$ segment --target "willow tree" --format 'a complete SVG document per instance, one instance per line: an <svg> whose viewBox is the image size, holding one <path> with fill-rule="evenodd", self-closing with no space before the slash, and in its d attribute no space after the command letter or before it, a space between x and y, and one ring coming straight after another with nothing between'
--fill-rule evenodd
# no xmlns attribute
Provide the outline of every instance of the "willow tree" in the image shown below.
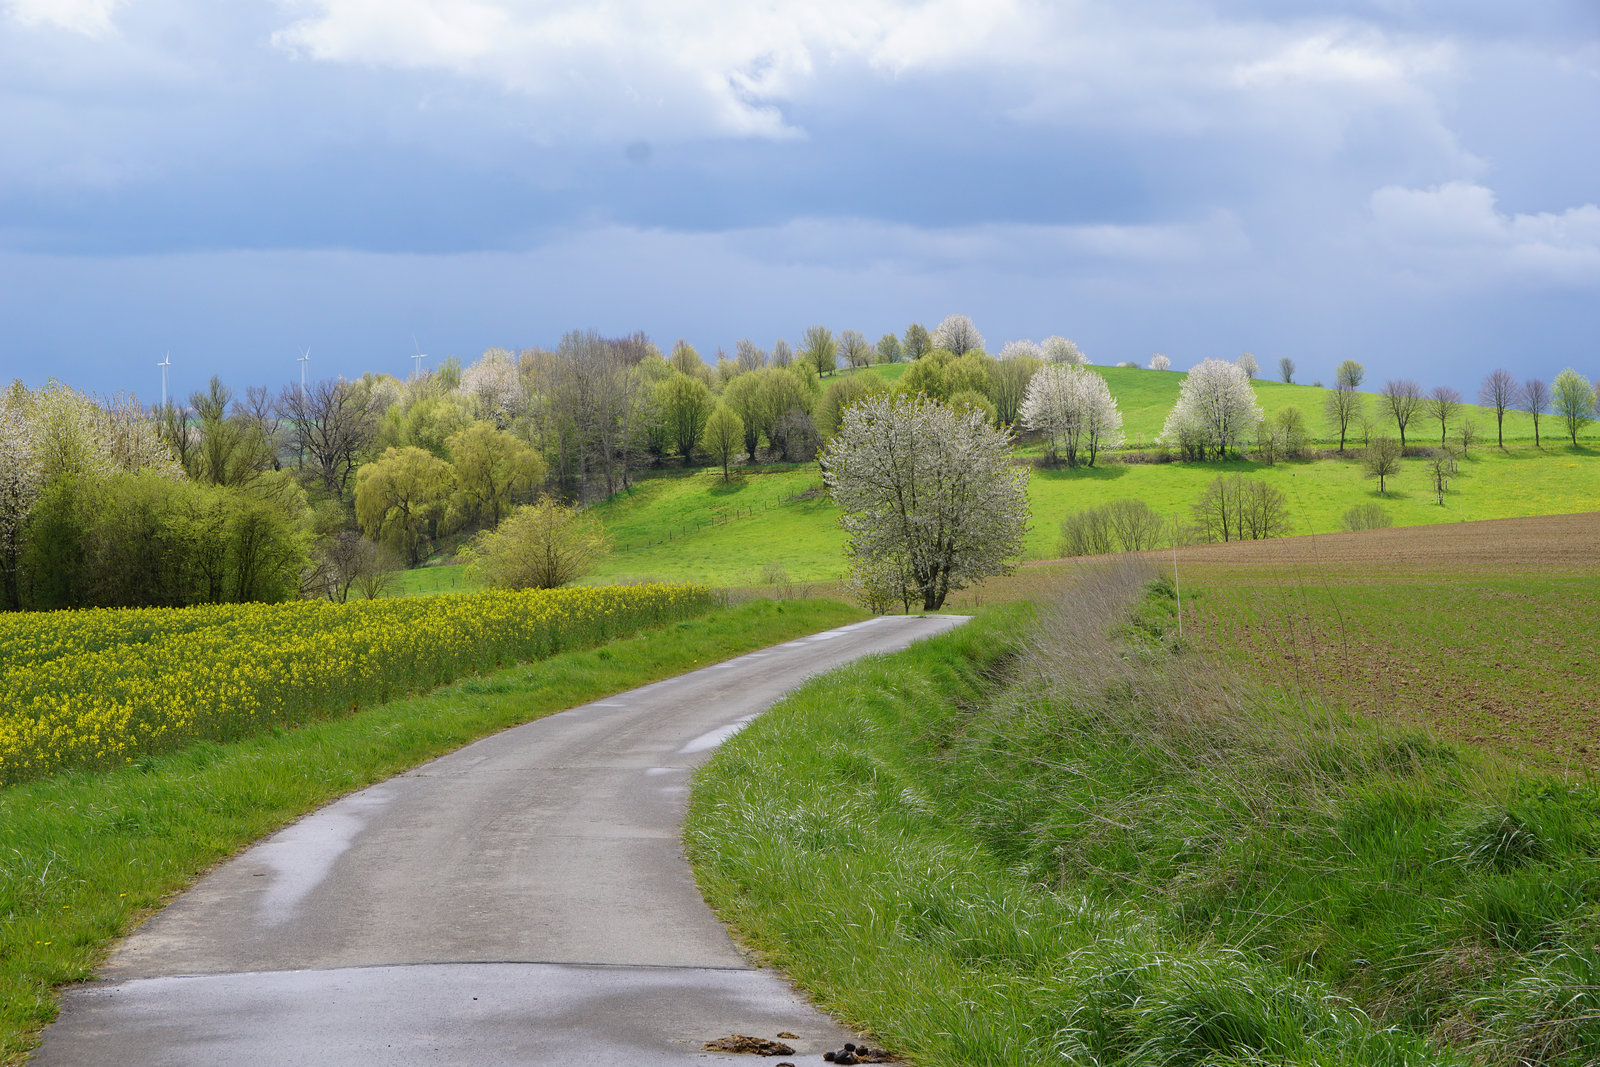
<svg viewBox="0 0 1600 1067"><path fill-rule="evenodd" d="M871 396L850 407L821 459L825 482L843 513L839 522L849 537L847 552L855 586L881 600L920 597L925 611L939 610L949 593L987 576L1007 572L1021 552L1027 520L1027 469L1010 465L1010 432L993 427L980 411L954 409L921 395ZM882 588L885 581L896 583L897 589Z"/></svg>

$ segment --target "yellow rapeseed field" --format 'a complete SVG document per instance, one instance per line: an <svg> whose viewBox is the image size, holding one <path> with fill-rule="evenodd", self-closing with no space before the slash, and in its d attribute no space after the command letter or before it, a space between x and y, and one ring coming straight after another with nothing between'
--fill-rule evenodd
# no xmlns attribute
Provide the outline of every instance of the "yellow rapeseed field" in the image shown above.
<svg viewBox="0 0 1600 1067"><path fill-rule="evenodd" d="M0 615L0 785L76 766L111 767L199 739L226 741L444 683L470 673L594 644L650 626L703 613L714 601L708 588L684 585L640 585L377 600L343 604L320 601L165 609L107 609Z"/></svg>

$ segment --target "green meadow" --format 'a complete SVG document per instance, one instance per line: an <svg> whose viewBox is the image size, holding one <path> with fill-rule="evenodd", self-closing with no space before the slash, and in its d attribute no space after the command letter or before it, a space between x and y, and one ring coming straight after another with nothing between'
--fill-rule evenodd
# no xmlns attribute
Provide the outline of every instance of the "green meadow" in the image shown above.
<svg viewBox="0 0 1600 1067"><path fill-rule="evenodd" d="M1057 558L1060 522L1066 515L1123 498L1140 498L1163 516L1184 519L1208 482L1220 475L1240 473L1259 478L1286 494L1293 535L1338 531L1345 510L1372 501L1384 507L1396 527L1600 510L1600 451L1593 447L1594 427L1576 449L1565 443L1552 416L1541 421L1542 447L1534 448L1531 421L1523 412L1506 413L1506 449L1495 447L1493 410L1466 405L1462 413L1477 422L1481 439L1461 461L1442 506L1435 501L1425 457L1408 458L1381 496L1357 460L1359 437L1352 437L1346 456L1266 464L1253 461L1143 463L1182 387L1183 373L1096 366L1105 376L1122 410L1132 462L1108 453L1095 468L1033 468L1030 479L1031 525L1024 558L1034 560ZM648 475L593 509L612 539L612 553L586 581L591 584L668 580L737 587L832 582L842 576L844 538L815 463L738 467L727 483L717 469L666 470ZM1269 417L1289 406L1299 407L1324 451L1338 443L1326 437L1321 408L1329 389L1257 380L1257 398ZM394 591L406 595L469 591L477 586L460 567L433 566L405 572ZM1420 415L1408 433L1408 441L1422 447L1437 441L1438 427ZM1017 448L1018 462L1034 462L1042 449L1024 436ZM906 366L868 367L851 373L899 378ZM1393 431L1378 418L1380 397L1367 393L1366 403L1380 433Z"/></svg>

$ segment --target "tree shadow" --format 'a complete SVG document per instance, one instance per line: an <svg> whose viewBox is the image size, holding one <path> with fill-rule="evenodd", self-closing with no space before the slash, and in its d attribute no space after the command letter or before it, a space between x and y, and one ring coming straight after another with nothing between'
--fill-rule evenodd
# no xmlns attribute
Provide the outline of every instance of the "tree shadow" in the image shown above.
<svg viewBox="0 0 1600 1067"><path fill-rule="evenodd" d="M711 473L715 480L707 491L709 495L715 497L735 495L748 486L750 480L742 471L730 471L730 479L724 483L720 469Z"/></svg>
<svg viewBox="0 0 1600 1067"><path fill-rule="evenodd" d="M1074 468L1062 464L1051 466L1033 466L1032 477L1053 481L1110 481L1127 475L1128 464L1098 465L1093 467L1081 466Z"/></svg>

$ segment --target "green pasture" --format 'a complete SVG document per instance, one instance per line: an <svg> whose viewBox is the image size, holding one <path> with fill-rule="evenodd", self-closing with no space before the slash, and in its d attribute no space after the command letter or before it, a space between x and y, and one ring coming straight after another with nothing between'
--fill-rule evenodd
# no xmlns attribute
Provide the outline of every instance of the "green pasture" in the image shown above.
<svg viewBox="0 0 1600 1067"><path fill-rule="evenodd" d="M709 585L756 586L769 567L781 568L791 581L829 580L839 575L844 539L836 524L837 512L823 488L818 467L810 465L780 469L752 468L739 471L725 484L719 469L650 478L594 508L612 540L613 553L589 581L597 584L651 580L661 574L701 574Z"/></svg>
<svg viewBox="0 0 1600 1067"><path fill-rule="evenodd" d="M1122 414L1125 433L1130 446L1149 446L1155 444L1166 418L1178 398L1186 372L1095 365L1091 369L1104 376ZM1259 404L1269 418L1288 406L1300 408L1314 439L1323 444L1337 444L1337 430L1328 425L1323 413L1329 388L1259 379L1253 382ZM1477 427L1480 441L1495 442L1495 419L1493 409L1465 403L1451 423L1451 435L1463 419L1470 418ZM1438 422L1419 412L1407 429L1407 443L1423 445L1439 442ZM1533 442L1532 419L1521 411L1507 411L1504 428L1506 442ZM1382 399L1377 392L1362 392L1365 413L1373 419L1375 432L1397 434L1393 423L1381 407ZM1540 442L1554 445L1563 440L1561 427L1552 415L1541 417ZM899 378L907 364L872 367L856 373L877 373L889 381ZM1382 381L1375 376L1366 383L1369 388L1381 388ZM1596 431L1592 425L1587 434L1592 437ZM1426 392L1429 383L1421 383Z"/></svg>
<svg viewBox="0 0 1600 1067"><path fill-rule="evenodd" d="M1399 526L1600 510L1600 451L1587 442L1575 449L1564 443L1553 416L1542 424L1543 447L1533 447L1531 422L1523 412L1507 413L1505 450L1493 445L1493 411L1466 405L1481 432L1480 441L1462 461L1442 507L1435 502L1424 458L1409 458L1381 498L1357 461L1359 437L1352 436L1348 456L1268 465L1246 460L1217 463L1122 463L1111 453L1095 469L1035 469L1030 477L1031 530L1026 539L1026 559L1054 559L1062 517L1121 498L1140 498L1162 515L1184 518L1207 483L1220 474L1244 473L1265 480L1288 497L1293 534L1340 530L1342 513L1353 506L1376 500ZM612 540L613 552L588 582L595 584L657 580L692 581L723 586L755 586L777 574L794 583L833 581L842 575L844 539L815 464L736 468L732 481L724 483L720 470L663 471L594 507ZM1119 400L1130 446L1149 445L1156 438L1185 378L1182 372L1096 366ZM1328 446L1321 408L1328 389L1257 380L1257 397L1269 416L1290 405L1301 407L1313 432ZM477 587L461 568L439 565L407 572L394 589L401 595L467 591ZM1418 415L1407 441L1425 447L1437 441L1437 425ZM899 378L905 363L849 372ZM1367 394L1367 408L1382 432L1393 433L1379 415L1379 396ZM1017 448L1019 461L1036 460L1040 448L1027 440Z"/></svg>
<svg viewBox="0 0 1600 1067"><path fill-rule="evenodd" d="M1027 559L1056 558L1060 522L1066 515L1122 498L1142 498L1160 514L1186 519L1195 500L1214 477L1241 473L1261 479L1286 494L1294 534L1339 531L1343 512L1359 503L1378 502L1399 526L1600 510L1600 452L1562 447L1537 451L1528 447L1476 449L1460 464L1443 506L1436 504L1424 458L1407 459L1383 497L1353 457L1266 465L1255 462L1140 464L1111 462L1095 468L1031 470L1029 488L1032 528L1026 539ZM816 467L779 471L751 470L724 487L719 472L690 472L651 479L597 509L614 539L615 551L592 581L679 580L738 586L757 584L767 563L777 563L794 582L833 580L843 572L843 536L827 494L793 499L822 485Z"/></svg>
<svg viewBox="0 0 1600 1067"><path fill-rule="evenodd" d="M1122 498L1141 498L1161 515L1184 519L1208 482L1220 475L1247 474L1280 489L1288 500L1293 535L1339 531L1343 512L1359 503L1376 502L1388 511L1396 527L1600 510L1600 450L1524 445L1506 449L1478 448L1461 461L1442 506L1435 502L1425 458L1408 458L1382 497L1354 456L1267 465L1252 461L1148 463L1105 462L1094 468L1034 468L1030 473L1031 529L1025 540L1026 559L1056 558L1060 521L1069 514ZM613 551L588 584L663 580L741 587L760 585L775 566L789 582L829 582L842 576L844 538L816 465L740 469L726 485L717 469L670 472L645 479L594 508L612 538ZM467 591L476 587L461 567L436 565L406 572L396 591L407 594Z"/></svg>
<svg viewBox="0 0 1600 1067"><path fill-rule="evenodd" d="M1436 501L1426 458L1406 458L1400 474L1387 480L1387 492L1382 496L1354 456L1267 465L1252 461L1154 464L1108 464L1092 469L1035 469L1030 480L1033 529L1027 539L1028 559L1055 558L1060 522L1066 515L1122 498L1142 499L1160 514L1184 519L1207 483L1219 475L1241 473L1261 480L1283 492L1289 504L1292 535L1339 531L1345 510L1372 501L1387 509L1396 527L1600 510L1600 451L1562 447L1537 450L1527 445L1502 451L1493 447L1476 449L1460 463L1441 507Z"/></svg>

